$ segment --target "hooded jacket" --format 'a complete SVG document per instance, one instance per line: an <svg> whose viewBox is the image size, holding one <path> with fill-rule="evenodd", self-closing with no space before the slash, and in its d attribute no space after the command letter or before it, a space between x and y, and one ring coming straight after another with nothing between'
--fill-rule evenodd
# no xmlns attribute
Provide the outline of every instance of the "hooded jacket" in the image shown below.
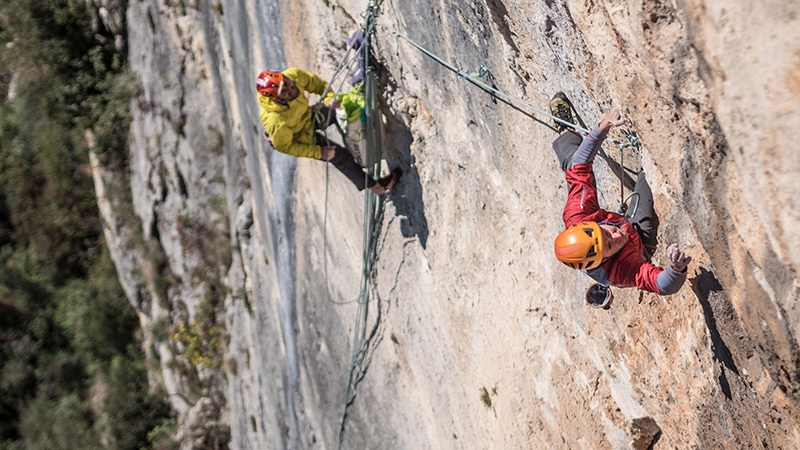
<svg viewBox="0 0 800 450"><path fill-rule="evenodd" d="M257 94L261 112L260 117L265 130L269 136L275 149L281 152L297 157L303 157L321 159L321 147L315 143L314 134L315 123L308 99L304 93L309 92L322 95L329 84L320 77L309 72L298 68L290 68L282 72L284 76L294 81L300 91L300 95L296 99L289 101L287 105L282 104L266 96ZM325 103L335 95L331 90L324 99Z"/></svg>

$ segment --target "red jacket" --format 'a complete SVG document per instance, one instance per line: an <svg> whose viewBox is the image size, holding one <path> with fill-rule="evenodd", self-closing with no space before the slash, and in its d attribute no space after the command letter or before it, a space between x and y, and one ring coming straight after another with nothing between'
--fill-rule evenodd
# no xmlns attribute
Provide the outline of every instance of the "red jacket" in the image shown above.
<svg viewBox="0 0 800 450"><path fill-rule="evenodd" d="M642 242L637 230L627 220L619 226L629 235L629 240L621 250L610 259L605 261L598 267L584 272L601 284L606 285L611 284L619 286L634 286L647 291L663 295L656 283L658 276L665 270L646 261ZM594 187L594 177L591 163L587 164L576 164L566 170L566 179L569 184L568 198L563 213L563 220L566 228L578 222L589 221L600 222L604 221L618 223L623 220L623 216L615 213L598 208L597 193Z"/></svg>

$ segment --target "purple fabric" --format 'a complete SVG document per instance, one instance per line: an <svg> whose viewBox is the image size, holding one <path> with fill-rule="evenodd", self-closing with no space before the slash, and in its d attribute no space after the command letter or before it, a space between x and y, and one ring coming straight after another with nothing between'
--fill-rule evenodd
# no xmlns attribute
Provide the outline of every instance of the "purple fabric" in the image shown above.
<svg viewBox="0 0 800 450"><path fill-rule="evenodd" d="M359 30L349 37L347 42L350 48L356 50L358 53L356 57L356 62L355 66L348 74L350 77L350 81L351 85L355 85L363 81L364 77L365 69L364 55L363 51L359 51L364 41L365 36L363 30Z"/></svg>
<svg viewBox="0 0 800 450"><path fill-rule="evenodd" d="M364 35L363 30L359 30L352 34L348 39L348 45L353 49L358 49L361 45L364 39Z"/></svg>

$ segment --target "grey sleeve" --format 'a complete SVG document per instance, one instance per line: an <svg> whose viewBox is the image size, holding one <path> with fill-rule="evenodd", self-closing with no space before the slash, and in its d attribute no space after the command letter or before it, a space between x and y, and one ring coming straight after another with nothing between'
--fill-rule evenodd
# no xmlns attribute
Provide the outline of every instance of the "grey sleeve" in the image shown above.
<svg viewBox="0 0 800 450"><path fill-rule="evenodd" d="M599 127L594 127L590 133L585 137L580 145L573 155L572 160L569 166L570 168L577 164L589 164L593 162L596 155L600 149L602 144L607 137L607 133L603 132Z"/></svg>
<svg viewBox="0 0 800 450"><path fill-rule="evenodd" d="M687 272L677 272L669 265L667 265L666 269L657 276L656 285L659 290L660 295L670 295L676 293L683 285L687 277Z"/></svg>

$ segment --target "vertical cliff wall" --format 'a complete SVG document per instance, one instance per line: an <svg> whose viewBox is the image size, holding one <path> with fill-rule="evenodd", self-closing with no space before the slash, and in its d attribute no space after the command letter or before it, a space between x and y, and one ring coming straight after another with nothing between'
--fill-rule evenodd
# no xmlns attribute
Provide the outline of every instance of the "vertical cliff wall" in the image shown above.
<svg viewBox="0 0 800 450"><path fill-rule="evenodd" d="M343 448L643 448L656 438L656 447L793 448L800 424L798 338L797 222L800 158L791 145L800 102L797 2L608 1L535 3L489 0L482 2L384 2L381 19L442 58L469 72L485 63L498 89L544 110L555 91L565 91L589 126L614 104L620 106L644 147L625 156L628 172L643 168L652 186L661 225L655 262L665 264L665 246L676 241L694 258L685 287L667 298L631 289L617 289L609 310L593 310L582 302L590 279L561 265L552 255L552 241L560 229L566 185L550 145L555 131L494 100L379 26L376 48L381 56L386 160L406 173L389 199L379 241L366 370L344 420ZM299 65L328 78L335 72L366 5L358 2L170 2L147 0L129 4L130 64L142 81L142 93L134 102L130 174L133 212L127 220L104 208L120 277L143 322L154 361L153 382L163 384L184 418L201 409L230 427L232 448L334 448L339 438L356 305L342 302L356 297L361 266L362 196L340 174L317 161L292 159L271 150L262 139L252 81L259 70ZM617 149L608 143L596 166L601 205L614 210L620 198ZM188 351L199 339L201 360Z"/></svg>

